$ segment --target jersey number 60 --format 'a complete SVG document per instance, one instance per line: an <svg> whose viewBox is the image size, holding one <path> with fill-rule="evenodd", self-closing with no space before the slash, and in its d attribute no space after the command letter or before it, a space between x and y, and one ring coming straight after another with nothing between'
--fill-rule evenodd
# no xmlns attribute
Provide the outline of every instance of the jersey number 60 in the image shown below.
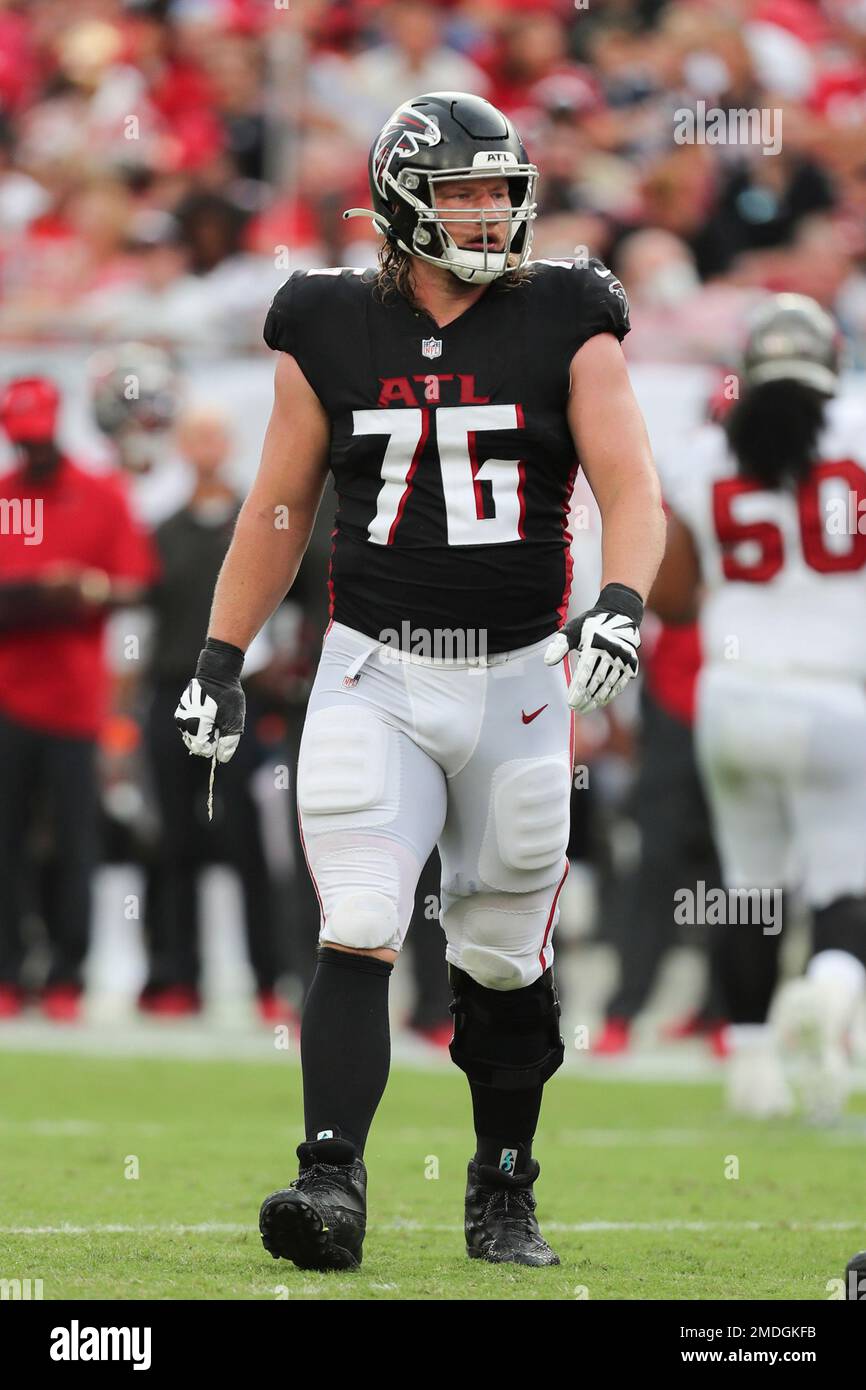
<svg viewBox="0 0 866 1390"><path fill-rule="evenodd" d="M813 468L808 478L799 484L795 493L803 560L813 570L826 574L860 570L866 562L866 528L861 528L860 519L866 508L866 472L851 459L822 462ZM713 515L716 533L722 548L723 573L728 580L756 583L769 582L783 567L785 560L783 535L778 525L769 520L737 521L733 514L733 504L738 497L764 490L761 483L739 478L717 480L713 488ZM837 552L826 545L828 528L824 523L820 502L822 485L832 481L844 483L854 512L855 525L849 528L850 544ZM745 542L751 542L756 551L753 559L742 558L737 549Z"/></svg>

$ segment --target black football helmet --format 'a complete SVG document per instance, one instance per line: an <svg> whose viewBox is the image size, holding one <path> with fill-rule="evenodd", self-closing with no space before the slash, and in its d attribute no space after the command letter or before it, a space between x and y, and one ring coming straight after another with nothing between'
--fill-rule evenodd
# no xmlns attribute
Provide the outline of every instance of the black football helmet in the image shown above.
<svg viewBox="0 0 866 1390"><path fill-rule="evenodd" d="M529 258L536 207L537 167L528 161L526 151L512 123L493 105L479 96L457 92L439 92L419 96L399 106L374 141L369 158L369 176L373 209L348 209L343 216L370 215L379 231L404 252L445 268L464 281L482 284L522 267ZM510 207L498 209L436 209L436 188L441 182L492 176L506 177L510 193ZM461 249L444 226L445 222L480 223L484 247L479 250ZM504 249L496 250L487 243L490 224L508 220Z"/></svg>

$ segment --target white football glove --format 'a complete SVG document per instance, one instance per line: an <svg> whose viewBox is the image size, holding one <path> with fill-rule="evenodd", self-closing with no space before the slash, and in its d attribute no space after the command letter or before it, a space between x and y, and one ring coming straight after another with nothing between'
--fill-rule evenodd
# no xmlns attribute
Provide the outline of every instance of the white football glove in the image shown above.
<svg viewBox="0 0 866 1390"><path fill-rule="evenodd" d="M235 752L244 728L245 716L245 698L240 679L244 656L241 649L209 637L199 657L195 675L181 695L174 717L184 742L191 754L211 758L216 754L217 762L227 763Z"/></svg>
<svg viewBox="0 0 866 1390"><path fill-rule="evenodd" d="M634 590L619 584L608 584L603 589L595 607L569 622L552 640L545 652L544 659L547 665L557 664L571 649L577 653L567 697L569 705L580 714L586 714L609 703L639 671L637 650L640 645L639 627L643 614L643 602Z"/></svg>

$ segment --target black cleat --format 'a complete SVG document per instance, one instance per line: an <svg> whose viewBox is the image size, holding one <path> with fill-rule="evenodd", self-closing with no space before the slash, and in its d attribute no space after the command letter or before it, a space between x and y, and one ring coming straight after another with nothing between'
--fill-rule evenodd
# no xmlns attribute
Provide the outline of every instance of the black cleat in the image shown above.
<svg viewBox="0 0 866 1390"><path fill-rule="evenodd" d="M846 1290L845 1295L846 1301L863 1301L866 1297L866 1251L862 1251L852 1257L846 1267Z"/></svg>
<svg viewBox="0 0 866 1390"><path fill-rule="evenodd" d="M542 1237L535 1215L536 1202L531 1188L540 1171L538 1162L531 1160L526 1172L516 1176L503 1173L493 1165L482 1165L473 1160L469 1162L465 1209L465 1231L468 1257L495 1263L513 1263L528 1266L559 1266L560 1260Z"/></svg>
<svg viewBox="0 0 866 1390"><path fill-rule="evenodd" d="M325 1271L358 1269L362 1259L362 1247L366 1225L366 1167L347 1140L335 1139L300 1144L297 1152L300 1162L299 1177L286 1189L276 1191L266 1198L260 1210L259 1226L264 1247L273 1257L291 1260L300 1269Z"/></svg>

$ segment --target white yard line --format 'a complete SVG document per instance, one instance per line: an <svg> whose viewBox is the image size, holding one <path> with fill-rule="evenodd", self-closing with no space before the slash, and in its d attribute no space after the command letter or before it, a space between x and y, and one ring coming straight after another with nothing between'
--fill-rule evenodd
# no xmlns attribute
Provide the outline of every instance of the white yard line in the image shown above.
<svg viewBox="0 0 866 1390"><path fill-rule="evenodd" d="M681 1147L713 1148L731 1141L731 1131L754 1133L750 1122L726 1116L726 1126L703 1129L657 1128L609 1128L551 1129L543 1135L546 1146L564 1145L577 1148L630 1149ZM136 1121L123 1119L109 1120L34 1118L25 1121L0 1116L0 1134L20 1134L43 1138L71 1139L118 1133L148 1138L170 1133L177 1127L170 1122ZM433 1145L455 1141L470 1142L471 1134L466 1127L432 1125L399 1127L398 1136L402 1143L417 1143L429 1150ZM866 1135L866 1116L851 1115L846 1126L825 1129L804 1127L801 1134L832 1146L862 1146ZM782 1147L790 1143L790 1130L777 1131L770 1127L761 1134L762 1142ZM280 1128L288 1139L294 1135L293 1126L286 1124Z"/></svg>
<svg viewBox="0 0 866 1390"><path fill-rule="evenodd" d="M671 1220L638 1222L596 1221L580 1223L545 1222L545 1229L561 1233L631 1232L654 1233L697 1232L759 1232L765 1230L812 1233L838 1231L866 1231L866 1221L795 1221L783 1223L776 1221L691 1221ZM69 1236L127 1234L132 1235L155 1234L182 1235L249 1235L255 1228L252 1223L205 1223L187 1225L168 1223L132 1225L128 1224L96 1223L90 1225L0 1226L0 1236ZM459 1233L463 1228L460 1224L439 1225L408 1220L374 1225L373 1232Z"/></svg>
<svg viewBox="0 0 866 1390"><path fill-rule="evenodd" d="M119 1119L112 1121L95 1121L87 1119L46 1119L16 1120L0 1116L0 1133L17 1133L46 1138L64 1138L89 1137L121 1129L124 1133L147 1137L153 1137L165 1132L167 1127L164 1123L131 1121Z"/></svg>

